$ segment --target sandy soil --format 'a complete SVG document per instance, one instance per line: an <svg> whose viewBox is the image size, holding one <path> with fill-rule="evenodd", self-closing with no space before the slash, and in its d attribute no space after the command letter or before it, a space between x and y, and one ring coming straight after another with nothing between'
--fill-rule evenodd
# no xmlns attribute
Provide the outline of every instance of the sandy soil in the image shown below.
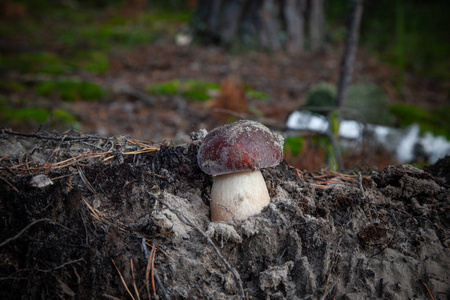
<svg viewBox="0 0 450 300"><path fill-rule="evenodd" d="M238 299L432 299L448 299L450 295L450 221L449 157L428 168L428 172L406 165L394 165L367 175L334 173L304 174L282 162L278 167L262 170L271 198L271 204L260 214L246 220L227 223L211 223L209 215L209 197L212 179L198 168L196 157L199 140L180 146L162 146L157 150L151 145L122 138L101 139L88 136L66 136L20 135L3 131L0 136L0 299L126 299Z"/></svg>

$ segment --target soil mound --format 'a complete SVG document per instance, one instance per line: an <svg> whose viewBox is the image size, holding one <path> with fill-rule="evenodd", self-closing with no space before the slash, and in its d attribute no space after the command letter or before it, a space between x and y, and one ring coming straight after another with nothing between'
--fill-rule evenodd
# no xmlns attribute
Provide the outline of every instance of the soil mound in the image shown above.
<svg viewBox="0 0 450 300"><path fill-rule="evenodd" d="M168 299L408 299L448 299L450 295L450 191L445 182L422 170L406 165L391 166L367 176L334 173L320 174L303 174L284 163L263 171L272 201L260 214L241 222L211 223L209 215L209 196L212 179L198 168L196 156L200 142L179 146L156 146L123 138L100 138L88 136L49 136L20 134L3 131L0 138L0 299L51 299L55 298L112 299L131 297L135 299L163 298Z"/></svg>

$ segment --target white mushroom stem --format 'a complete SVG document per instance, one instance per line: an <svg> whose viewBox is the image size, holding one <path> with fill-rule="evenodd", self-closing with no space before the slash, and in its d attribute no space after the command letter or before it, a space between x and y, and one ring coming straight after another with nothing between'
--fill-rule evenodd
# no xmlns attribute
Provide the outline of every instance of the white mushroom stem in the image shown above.
<svg viewBox="0 0 450 300"><path fill-rule="evenodd" d="M260 213L264 207L270 203L270 197L263 177L260 170L250 171L234 173L223 175L215 176L211 192L211 218L213 222L223 221L227 222L235 218L241 220L253 215Z"/></svg>

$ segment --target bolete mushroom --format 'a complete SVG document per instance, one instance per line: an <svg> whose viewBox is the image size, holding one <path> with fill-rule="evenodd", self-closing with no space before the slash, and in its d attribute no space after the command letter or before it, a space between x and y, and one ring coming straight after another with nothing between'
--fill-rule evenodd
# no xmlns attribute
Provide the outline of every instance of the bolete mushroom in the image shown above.
<svg viewBox="0 0 450 300"><path fill-rule="evenodd" d="M264 207L270 203L270 198L265 181L259 169L275 166L282 160L284 138L280 135L272 132L266 127L257 121L241 120L215 129L207 134L198 151L198 163L202 171L213 176L213 183L211 191L211 218L213 222L222 221L227 222L235 218L241 220L261 212Z"/></svg>

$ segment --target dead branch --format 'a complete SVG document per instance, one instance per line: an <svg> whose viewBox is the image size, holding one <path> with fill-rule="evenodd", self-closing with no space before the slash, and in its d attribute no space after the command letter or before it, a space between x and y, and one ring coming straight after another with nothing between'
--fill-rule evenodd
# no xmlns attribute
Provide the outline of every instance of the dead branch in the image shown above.
<svg viewBox="0 0 450 300"><path fill-rule="evenodd" d="M1 132L6 134L18 136L34 138L38 139L42 139L60 141L82 140L95 139L100 139L98 138L109 140L114 138L103 137L100 137L92 135L78 136L66 136L68 135L60 136L54 136L38 134L30 134L17 132L3 129L2 128Z"/></svg>
<svg viewBox="0 0 450 300"><path fill-rule="evenodd" d="M121 300L121 298L119 298L106 294L102 294L102 296L108 299L115 300Z"/></svg>

